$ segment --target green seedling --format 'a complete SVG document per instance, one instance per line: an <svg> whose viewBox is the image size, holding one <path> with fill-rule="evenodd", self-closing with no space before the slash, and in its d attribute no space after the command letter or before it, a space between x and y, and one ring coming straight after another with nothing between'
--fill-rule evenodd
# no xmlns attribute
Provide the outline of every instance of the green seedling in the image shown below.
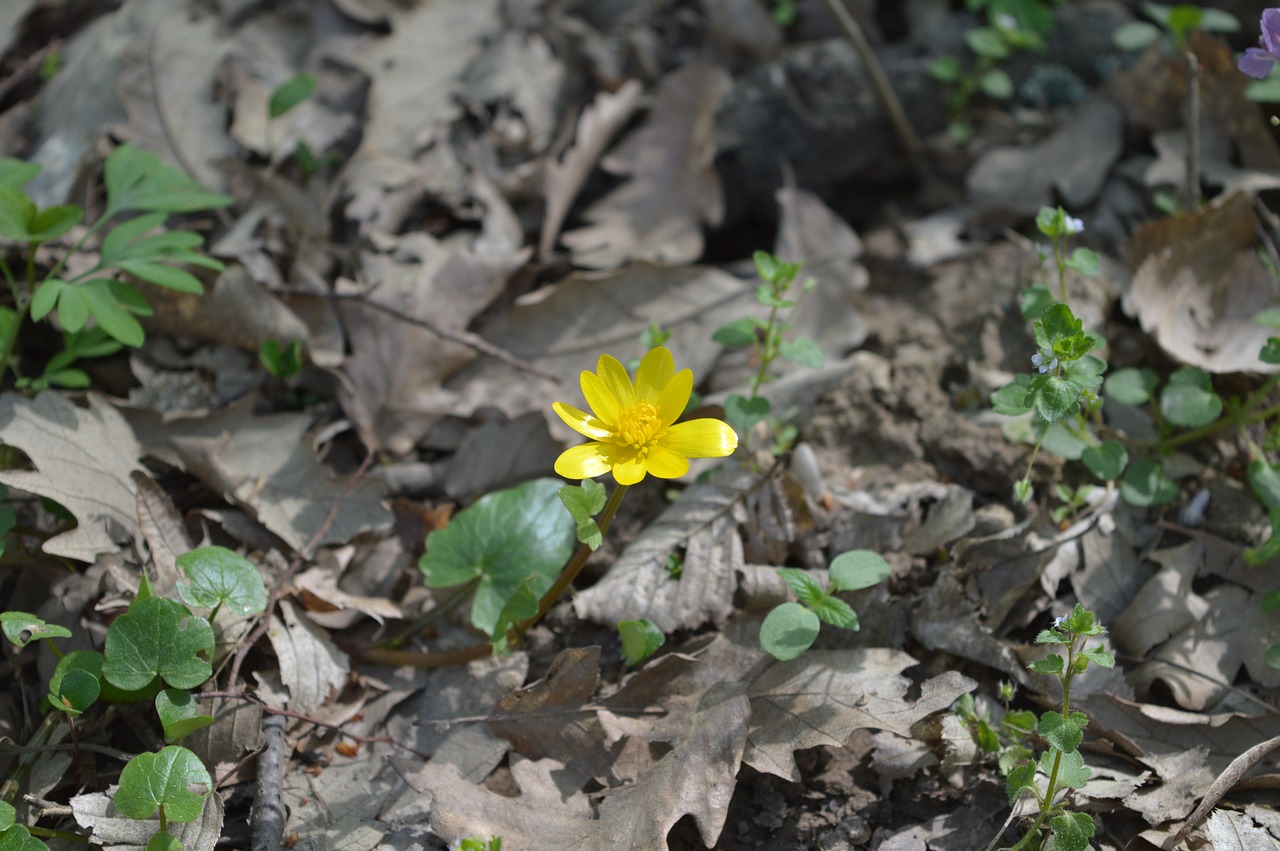
<svg viewBox="0 0 1280 851"><path fill-rule="evenodd" d="M1235 16L1225 11L1184 3L1168 5L1144 1L1141 5L1143 11L1154 23L1146 21L1132 21L1121 25L1113 33L1113 43L1121 50L1132 52L1143 50L1162 39L1173 49L1179 52L1185 50L1187 39L1192 32L1199 30L1209 32L1226 33L1239 31L1242 25Z"/></svg>
<svg viewBox="0 0 1280 851"><path fill-rule="evenodd" d="M859 590L874 586L889 576L891 568L880 554L865 550L853 550L836 557L828 568L829 585L825 588L804 571L787 568L779 568L779 573L788 586L796 592L799 602L785 602L774 608L766 617L761 626L759 637L762 648L781 661L797 658L810 648L818 636L822 622L853 631L860 629L857 614L837 593Z"/></svg>
<svg viewBox="0 0 1280 851"><path fill-rule="evenodd" d="M207 769L194 753L182 747L170 745L155 753L143 753L130 760L123 769L114 801L116 809L128 818L145 821L158 813L160 834L167 834L170 822L192 822L200 817L206 800L213 791L213 781Z"/></svg>
<svg viewBox="0 0 1280 851"><path fill-rule="evenodd" d="M665 643L665 636L656 624L647 619L621 621L617 625L623 649L623 657L626 664L634 666L648 658Z"/></svg>
<svg viewBox="0 0 1280 851"><path fill-rule="evenodd" d="M273 338L265 341L261 345L259 351L259 359L265 369L274 377L281 380L288 380L299 374L303 365L302 344L298 341L292 341L286 346L282 347L279 341Z"/></svg>
<svg viewBox="0 0 1280 851"><path fill-rule="evenodd" d="M995 101L1007 100L1014 94L1014 86L1011 76L998 65L1020 50L1038 51L1043 49L1043 40L1040 32L1024 23L1019 16L996 7L1017 6L1020 14L1027 18L1028 10L1042 4L1005 0L970 0L970 8L989 8L989 26L972 28L965 33L966 44L975 56L968 64L955 55L940 56L930 64L928 70L932 77L950 87L948 134L957 145L967 142L973 136L973 126L963 119L974 98L981 94Z"/></svg>

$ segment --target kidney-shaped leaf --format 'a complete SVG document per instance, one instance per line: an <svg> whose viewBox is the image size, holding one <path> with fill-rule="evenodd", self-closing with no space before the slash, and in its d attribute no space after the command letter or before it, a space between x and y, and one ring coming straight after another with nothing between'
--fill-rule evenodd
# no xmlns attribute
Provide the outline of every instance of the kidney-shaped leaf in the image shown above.
<svg viewBox="0 0 1280 851"><path fill-rule="evenodd" d="M427 587L444 588L479 579L472 610L472 623L479 629L491 633L507 600L532 576L536 577L534 592L543 594L570 555L575 538L575 522L562 508L559 495L561 481L541 478L510 489L490 493L457 515L444 529L430 533L420 565Z"/></svg>
<svg viewBox="0 0 1280 851"><path fill-rule="evenodd" d="M212 609L223 604L238 615L245 616L263 611L267 603L264 583L256 566L245 558L224 547L209 546L189 551L176 559L177 566L188 578L177 583L178 593L189 605Z"/></svg>
<svg viewBox="0 0 1280 851"><path fill-rule="evenodd" d="M202 728L213 724L215 720L212 716L201 714L190 692L180 689L165 689L155 697L155 706L163 727L166 742L173 743Z"/></svg>
<svg viewBox="0 0 1280 851"><path fill-rule="evenodd" d="M155 597L135 602L126 613L113 622L106 635L103 675L110 683L127 690L142 689L158 676L171 686L178 688L195 688L211 676L212 668L208 658L214 650L214 633L208 622L193 615L180 603Z"/></svg>
<svg viewBox="0 0 1280 851"><path fill-rule="evenodd" d="M143 753L129 761L123 769L114 802L117 810L127 817L140 820L147 819L162 805L167 820L178 822L191 822L200 817L204 802L213 787L212 778L200 759L191 751L178 746L167 746L157 753Z"/></svg>

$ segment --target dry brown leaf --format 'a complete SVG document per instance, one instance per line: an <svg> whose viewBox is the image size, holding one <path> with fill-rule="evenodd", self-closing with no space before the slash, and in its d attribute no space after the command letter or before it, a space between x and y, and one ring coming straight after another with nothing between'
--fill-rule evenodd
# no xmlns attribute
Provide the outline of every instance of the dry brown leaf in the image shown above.
<svg viewBox="0 0 1280 851"><path fill-rule="evenodd" d="M340 398L369 449L406 453L441 416L455 411L454 395L440 388L443 381L477 356L473 349L410 323L397 321L386 313L352 302L340 307L352 352L343 365ZM438 241L424 233L400 238L392 254L366 253L362 259L367 299L449 331L461 331L504 289L507 279L529 256L526 250L498 257L481 256L470 248Z"/></svg>
<svg viewBox="0 0 1280 851"><path fill-rule="evenodd" d="M743 494L759 483L759 475L733 464L718 469L708 481L692 485L630 544L601 581L574 597L574 607L579 617L609 624L632 619L650 619L664 632L694 628L710 621L721 626L731 613L737 570L743 567L742 545L731 510ZM666 565L667 557L681 545L687 547L680 579L673 579Z"/></svg>
<svg viewBox="0 0 1280 851"><path fill-rule="evenodd" d="M567 757L572 755L565 749L576 750L583 745L580 726L581 715L576 716L570 711L589 701L599 682L600 647L562 650L554 659L545 678L528 687L517 690L499 700L494 709L495 718L489 721L490 729L513 745L516 751L531 759Z"/></svg>
<svg viewBox="0 0 1280 851"><path fill-rule="evenodd" d="M1280 847L1279 837L1274 836L1264 828L1258 826L1248 814L1227 810L1215 810L1204 825L1204 832L1211 842L1213 851L1277 851Z"/></svg>
<svg viewBox="0 0 1280 851"><path fill-rule="evenodd" d="M794 751L821 745L843 747L854 730L866 728L885 730L909 738L912 726L926 716L947 709L958 697L975 689L977 683L953 670L924 682L920 698L912 703L904 698L912 683L900 671L920 663L904 652L880 648L846 650L812 650L791 661L774 663L749 685L747 693L751 700L751 729L744 761L758 770L798 782L801 777L793 756Z"/></svg>
<svg viewBox="0 0 1280 851"><path fill-rule="evenodd" d="M294 586L299 590L308 594L330 606L332 610L357 612L369 616L381 624L387 619L395 619L403 617L403 613L399 606L384 597L373 597L348 593L339 588L333 572L317 566L300 574L294 580Z"/></svg>
<svg viewBox="0 0 1280 851"><path fill-rule="evenodd" d="M130 476L141 469L138 460L142 451L129 425L117 411L96 394L88 393L88 408L80 408L57 392L45 391L32 400L13 394L0 394L0 442L18 448L32 460L35 471L10 470L0 471L0 482L17 489L53 499L69 510L77 519L78 527L44 541L44 552L92 563L98 553L116 553L121 542L138 537L135 486Z"/></svg>
<svg viewBox="0 0 1280 851"><path fill-rule="evenodd" d="M1215 373L1238 372L1275 372L1280 366L1259 361L1258 354L1274 331L1255 322L1256 315L1274 305L1274 280L1254 251L1258 222L1249 196L1242 193L1221 200L1212 207L1143 225L1127 246L1131 264L1138 268L1121 304L1173 359Z"/></svg>
<svg viewBox="0 0 1280 851"><path fill-rule="evenodd" d="M603 161L603 168L630 180L587 209L583 215L591 224L563 234L562 240L572 251L576 265L598 269L619 267L631 259L673 264L695 262L703 251L702 224L718 225L723 216L723 196L714 164L715 150L714 118L721 101L732 85L730 76L719 67L701 60L672 72L659 83L648 120Z"/></svg>
<svg viewBox="0 0 1280 851"><path fill-rule="evenodd" d="M290 690L286 707L276 707L306 714L328 702L330 696L343 686L350 669L349 657L336 647L323 631L309 623L293 603L286 601L281 604L284 622L273 616L267 634L278 662L281 681Z"/></svg>
<svg viewBox="0 0 1280 851"><path fill-rule="evenodd" d="M137 489L136 499L138 526L147 543L148 551L156 573L152 581L152 589L157 596L172 597L176 583L180 576L176 563L177 558L189 551L192 547L181 517L172 501L153 479L144 473L136 472L132 478Z"/></svg>
<svg viewBox="0 0 1280 851"><path fill-rule="evenodd" d="M491 107L497 114L493 130L499 137L499 144L530 153L541 153L546 149L556 128L561 92L566 73L564 64L553 52L546 39L540 34L509 29L489 43L481 56L468 68L461 81L468 100ZM512 106L517 115L510 115Z"/></svg>
<svg viewBox="0 0 1280 851"><path fill-rule="evenodd" d="M111 797L103 792L73 796L69 802L74 818L79 826L90 830L93 845L107 848L120 847L131 850L144 847L159 831L159 819L136 820L119 815L113 806ZM199 819L188 823L168 822L168 829L188 851L213 851L221 835L224 818L224 806L220 795L215 792L207 797Z"/></svg>
<svg viewBox="0 0 1280 851"><path fill-rule="evenodd" d="M583 111L577 127L574 143L558 161L548 157L544 167L543 190L546 200L538 251L540 256L546 256L553 248L572 203L614 135L630 118L639 102L643 88L638 81L628 80L614 92L601 92Z"/></svg>

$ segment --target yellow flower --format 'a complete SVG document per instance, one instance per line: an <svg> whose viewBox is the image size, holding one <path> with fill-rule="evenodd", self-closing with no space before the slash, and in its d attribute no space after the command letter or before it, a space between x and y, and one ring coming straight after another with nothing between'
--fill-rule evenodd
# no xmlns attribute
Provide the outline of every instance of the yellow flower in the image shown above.
<svg viewBox="0 0 1280 851"><path fill-rule="evenodd" d="M665 347L650 349L639 366L634 385L620 362L606 354L599 358L596 373L582 371L581 388L593 414L559 402L553 404L554 411L571 427L593 441L568 449L556 460L555 471L567 479L586 479L612 472L619 485L634 485L650 474L660 478L678 478L689 470L689 458L729 456L738 446L737 433L727 424L712 417L676 424L692 393L693 375L689 368L675 374L673 357Z"/></svg>

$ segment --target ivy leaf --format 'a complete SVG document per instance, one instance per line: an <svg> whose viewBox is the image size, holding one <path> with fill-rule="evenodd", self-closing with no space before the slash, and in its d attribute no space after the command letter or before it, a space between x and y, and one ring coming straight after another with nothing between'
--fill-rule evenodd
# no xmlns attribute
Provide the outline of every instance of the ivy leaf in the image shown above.
<svg viewBox="0 0 1280 851"><path fill-rule="evenodd" d="M1035 661L1028 665L1029 669L1037 673L1050 676L1062 674L1064 665L1064 661L1063 657L1057 654L1051 654L1043 659Z"/></svg>
<svg viewBox="0 0 1280 851"><path fill-rule="evenodd" d="M1051 710L1042 715L1038 727L1038 733L1048 741L1050 745L1066 753L1077 750L1083 738L1083 731L1088 722L1087 716L1083 712L1075 711L1065 717L1059 712Z"/></svg>
<svg viewBox="0 0 1280 851"><path fill-rule="evenodd" d="M854 591L871 587L885 580L891 574L891 568L887 561L878 553L868 550L850 550L835 557L829 567L829 577L832 589L836 591Z"/></svg>
<svg viewBox="0 0 1280 851"><path fill-rule="evenodd" d="M1051 374L1040 374L1031 378L1030 389L1036 410L1044 420L1050 423L1056 423L1069 412L1078 408L1082 395L1080 387L1075 383Z"/></svg>
<svg viewBox="0 0 1280 851"><path fill-rule="evenodd" d="M1223 404L1217 394L1213 392L1210 376L1202 369L1191 367L1183 367L1171 374L1160 396L1160 409L1165 419L1174 425L1186 428L1198 428L1214 422L1222 414Z"/></svg>
<svg viewBox="0 0 1280 851"><path fill-rule="evenodd" d="M760 628L759 639L762 648L781 662L796 658L811 647L820 630L820 618L812 611L796 602L785 602L774 608L765 619Z"/></svg>
<svg viewBox="0 0 1280 851"><path fill-rule="evenodd" d="M1095 831L1095 826L1092 819L1088 814L1082 813L1068 812L1053 817L1050 821L1050 827L1053 837L1055 851L1084 851L1088 848Z"/></svg>
<svg viewBox="0 0 1280 851"><path fill-rule="evenodd" d="M659 627L647 618L638 620L626 620L618 623L618 628L623 648L624 659L628 665L636 665L656 652L665 642L665 636Z"/></svg>
<svg viewBox="0 0 1280 851"><path fill-rule="evenodd" d="M182 689L165 689L155 697L155 706L163 728L166 743L174 744L196 731L214 723L213 716L201 714L191 693Z"/></svg>
<svg viewBox="0 0 1280 851"><path fill-rule="evenodd" d="M509 598L529 579L535 597L547 591L573 550L575 526L572 518L559 508L561 480L538 479L510 489L492 492L457 514L445 528L432 532L426 540L426 551L419 563L427 587L444 588L478 580L471 614L472 624L487 634L493 634L500 615Z"/></svg>
<svg viewBox="0 0 1280 851"><path fill-rule="evenodd" d="M47 638L69 638L72 634L67 628L53 624L48 624L34 614L18 611L8 611L0 613L0 627L9 641L19 648L24 648L32 641Z"/></svg>
<svg viewBox="0 0 1280 851"><path fill-rule="evenodd" d="M162 598L153 597L134 602L126 613L115 620L107 631L103 675L109 683L126 690L141 690L158 677L171 686L179 688L193 688L200 685L213 674L208 658L214 651L214 633L208 622L194 615L179 603Z"/></svg>
<svg viewBox="0 0 1280 851"><path fill-rule="evenodd" d="M1029 412L1034 405L1030 384L1032 379L1030 375L1024 374L1018 374L1012 383L1000 388L992 393L991 400L993 409L996 413L1008 416L1016 416Z"/></svg>
<svg viewBox="0 0 1280 851"><path fill-rule="evenodd" d="M199 818L205 801L213 787L213 781L204 765L194 753L180 746L167 746L157 753L143 753L130 760L122 770L114 802L116 809L127 817L139 820L147 820L163 805L166 819L177 822L190 822ZM203 787L202 791L191 791Z"/></svg>
<svg viewBox="0 0 1280 851"><path fill-rule="evenodd" d="M1110 669L1114 667L1115 659L1112 653L1101 646L1085 648L1081 653L1082 657L1104 668Z"/></svg>
<svg viewBox="0 0 1280 851"><path fill-rule="evenodd" d="M225 606L241 617L258 613L266 608L267 600L265 586L258 568L251 562L229 549L218 546L209 546L189 551L176 559L176 565L187 578L177 581L177 590L182 599L190 605L210 609Z"/></svg>
<svg viewBox="0 0 1280 851"><path fill-rule="evenodd" d="M1120 477L1128 462L1127 450L1121 441L1109 440L1098 446L1092 446L1085 449L1081 455L1081 460L1092 473L1103 481L1111 481Z"/></svg>

